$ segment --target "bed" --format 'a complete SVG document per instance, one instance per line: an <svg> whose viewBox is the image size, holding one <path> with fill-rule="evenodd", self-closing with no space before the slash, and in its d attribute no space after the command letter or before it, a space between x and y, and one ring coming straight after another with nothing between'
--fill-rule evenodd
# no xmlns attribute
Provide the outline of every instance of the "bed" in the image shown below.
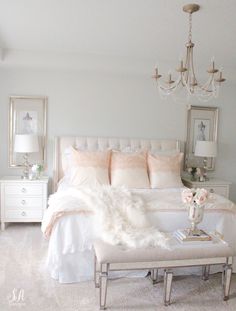
<svg viewBox="0 0 236 311"><path fill-rule="evenodd" d="M58 219L53 227L50 237L46 264L51 277L57 280L61 283L66 283L79 282L92 279L93 275L94 257L92 246L94 238L97 233L96 219L93 214L71 213ZM59 192L66 191L69 187L68 183L63 179L66 163L65 154L65 150L70 146L83 150L104 150L108 149L123 150L126 148L152 150L158 150L163 153L179 151L182 147L179 141L175 140L158 140L136 139L105 138L83 137L70 137L59 137L55 138L53 190ZM212 208L206 209L204 219L200 227L208 231L216 231L222 234L224 238L236 252L236 211L233 203L222 197L216 195L216 199L218 208ZM147 216L152 225L163 231L173 231L180 228L184 228L189 225L185 208L180 208L181 202L160 203L157 209L148 211ZM167 189L145 189L133 190L137 193L150 200L164 196L181 198L182 187ZM192 268L181 272L184 273L198 273L198 269ZM140 272L127 272L126 276L139 276ZM234 265L234 271L236 271L236 265ZM218 272L216 266L214 272Z"/></svg>

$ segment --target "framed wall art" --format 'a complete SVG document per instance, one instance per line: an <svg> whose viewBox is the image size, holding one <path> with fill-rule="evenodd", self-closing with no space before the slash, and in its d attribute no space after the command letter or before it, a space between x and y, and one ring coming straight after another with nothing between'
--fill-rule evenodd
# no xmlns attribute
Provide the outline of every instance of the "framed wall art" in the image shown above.
<svg viewBox="0 0 236 311"><path fill-rule="evenodd" d="M38 152L29 154L29 161L32 165L33 163L42 164L45 168L46 162L46 154L47 126L47 97L42 96L38 97L24 96L10 96L9 109L9 166L19 168L23 166L24 160L24 154L14 152L15 136L21 134L38 135L39 148Z"/></svg>
<svg viewBox="0 0 236 311"><path fill-rule="evenodd" d="M185 168L192 167L203 167L203 157L197 157L194 155L196 142L197 140L204 141L217 141L218 119L218 108L216 107L190 106L192 107L188 110L187 123L187 134L185 156ZM209 170L214 170L215 164L214 158L207 158L207 166Z"/></svg>

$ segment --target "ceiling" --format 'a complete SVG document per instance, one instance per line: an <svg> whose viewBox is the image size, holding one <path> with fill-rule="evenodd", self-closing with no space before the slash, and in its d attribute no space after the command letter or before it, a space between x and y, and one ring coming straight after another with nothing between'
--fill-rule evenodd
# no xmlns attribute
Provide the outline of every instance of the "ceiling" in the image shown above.
<svg viewBox="0 0 236 311"><path fill-rule="evenodd" d="M5 50L3 64L44 64L64 64L68 66L86 62L94 65L100 62L102 67L106 62L108 67L116 63L117 67L134 68L141 66L142 70L148 72L157 61L162 70L169 70L168 66L176 66L180 56L185 52L184 45L187 39L188 17L182 10L182 6L189 2L178 0L59 0L0 0L0 47ZM236 20L235 16L236 6L236 0L195 0L201 6L201 10L193 15L193 40L196 44L195 53L196 63L201 69L207 67L213 54L219 66L223 65L226 72L233 77L236 66L236 59L235 55L236 47Z"/></svg>

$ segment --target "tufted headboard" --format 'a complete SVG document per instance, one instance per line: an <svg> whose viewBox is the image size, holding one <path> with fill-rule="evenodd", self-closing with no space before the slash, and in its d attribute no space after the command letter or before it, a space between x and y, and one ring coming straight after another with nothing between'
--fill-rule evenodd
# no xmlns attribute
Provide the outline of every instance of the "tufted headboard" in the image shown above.
<svg viewBox="0 0 236 311"><path fill-rule="evenodd" d="M64 176L63 167L63 161L65 161L65 157L64 152L66 148L72 146L78 149L95 151L96 150L104 150L109 149L122 150L127 147L134 149L140 148L147 150L156 150L165 151L180 150L180 144L178 140L156 140L152 139L122 138L98 137L87 137L67 136L55 137L54 154L54 158L53 181L53 191L56 191L59 180Z"/></svg>

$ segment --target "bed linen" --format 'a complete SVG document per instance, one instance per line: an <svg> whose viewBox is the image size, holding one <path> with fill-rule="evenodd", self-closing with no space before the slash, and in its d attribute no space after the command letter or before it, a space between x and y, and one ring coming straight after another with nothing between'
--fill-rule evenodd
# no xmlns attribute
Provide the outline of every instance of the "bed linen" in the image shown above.
<svg viewBox="0 0 236 311"><path fill-rule="evenodd" d="M49 243L47 262L47 268L52 278L56 279L61 283L65 283L78 282L92 279L93 275L93 256L92 245L94 237L97 235L97 230L96 217L92 214L87 215L75 213L66 215L58 220L53 227ZM180 228L184 228L189 226L186 209L181 202L181 192L184 188L176 188L160 190L153 189L137 190L132 190L145 197L145 200L149 201L150 209L147 213L150 223L161 231L173 231ZM217 231L224 235L225 240L229 243L236 253L236 212L235 205L225 198L215 195L213 195L205 211L204 219L200 227L208 231ZM152 206L152 202L155 202L155 197L165 197L169 195L169 203ZM193 268L177 271L183 273L197 273L199 269ZM58 191L65 191L69 186L65 183L60 184ZM141 275L135 272L131 275ZM236 273L236 266L234 263L234 270ZM214 271L217 272L217 267L214 267ZM171 200L173 204L170 206Z"/></svg>

